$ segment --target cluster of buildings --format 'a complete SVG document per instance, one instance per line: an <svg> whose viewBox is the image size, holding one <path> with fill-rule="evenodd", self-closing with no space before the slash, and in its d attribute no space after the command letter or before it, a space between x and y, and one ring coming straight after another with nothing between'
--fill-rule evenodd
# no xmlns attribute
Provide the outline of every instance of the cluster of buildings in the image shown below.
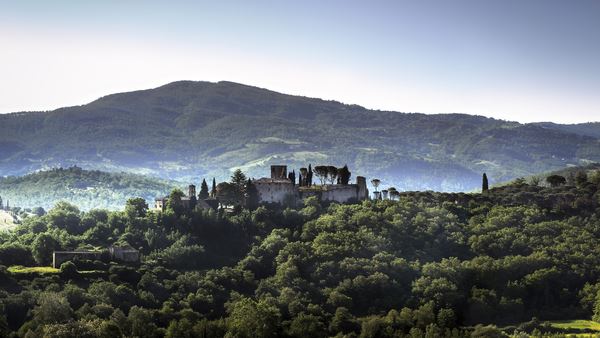
<svg viewBox="0 0 600 338"><path fill-rule="evenodd" d="M288 173L288 169L286 165L272 165L270 176L257 179L250 179L258 191L258 203L275 203L289 205L293 205L306 198L312 196L316 196L319 200L342 203L346 203L364 200L369 198L369 192L367 188L366 178L362 176L356 176L356 183L350 183L324 184L312 184L312 173L309 173L311 180L307 181L307 172L306 168L301 168L299 172L301 174L296 183L295 171ZM196 194L196 188L193 184L188 186L188 195L181 198L182 206L187 209L194 208L210 209L209 208L217 209L219 205L218 195L205 199L200 199ZM155 198L154 208L157 210L165 210L169 196Z"/></svg>
<svg viewBox="0 0 600 338"><path fill-rule="evenodd" d="M369 198L369 193L366 183L366 178L361 176L356 176L356 183L352 184L325 184L319 185L303 183L301 179L298 184L288 176L287 166L283 165L273 165L271 168L271 176L268 178L263 178L252 180L259 194L259 203L278 203L282 204L300 201L311 196L316 196L319 200L342 203L346 203L364 200Z"/></svg>

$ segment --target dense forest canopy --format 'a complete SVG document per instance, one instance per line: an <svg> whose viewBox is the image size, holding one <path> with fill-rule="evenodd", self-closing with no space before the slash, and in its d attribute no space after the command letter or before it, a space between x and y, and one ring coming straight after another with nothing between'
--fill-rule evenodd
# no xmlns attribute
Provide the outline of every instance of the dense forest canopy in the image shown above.
<svg viewBox="0 0 600 338"><path fill-rule="evenodd" d="M106 208L112 210L121 209L130 196L139 196L144 198L149 202L160 196L166 196L172 188L183 184L176 182L151 177L126 173L110 173L93 170L84 170L78 167L58 168L46 171L42 171L19 177L0 177L0 197L11 202L11 206L17 206L23 209L39 207L46 209L52 208L56 202L63 200L76 205L83 210Z"/></svg>
<svg viewBox="0 0 600 338"><path fill-rule="evenodd" d="M521 124L482 117L457 114L431 115L370 110L359 106L297 96L286 95L263 89L229 82L216 83L179 81L154 89L109 95L86 105L59 109L54 111L0 115L0 174L5 175L23 175L35 170L75 165L105 171L128 171L176 179L187 182L199 177L214 177L223 181L235 168L240 168L251 177L263 177L268 170L268 165L286 163L292 168L299 168L306 163L330 163L339 167L346 164L362 176L377 177L401 190L469 191L480 188L480 172L489 173L491 184L562 167L600 161L600 124L566 126L546 124Z"/></svg>
<svg viewBox="0 0 600 338"><path fill-rule="evenodd" d="M501 336L518 332L561 332L544 321L559 319L600 319L600 172L594 171L554 187L543 187L523 180L478 194L418 192L402 193L393 200L366 201L355 204L323 204L310 197L296 208L267 205L249 209L189 210L178 208L178 193L172 193L165 212L150 211L142 199L130 199L122 211L93 210L85 212L68 203L59 203L44 216L27 218L16 230L0 234L0 335L36 337L240 337L324 337L328 336L375 337ZM83 260L64 263L59 270L48 268L54 250L102 248L123 242L142 251L142 261L138 264Z"/></svg>

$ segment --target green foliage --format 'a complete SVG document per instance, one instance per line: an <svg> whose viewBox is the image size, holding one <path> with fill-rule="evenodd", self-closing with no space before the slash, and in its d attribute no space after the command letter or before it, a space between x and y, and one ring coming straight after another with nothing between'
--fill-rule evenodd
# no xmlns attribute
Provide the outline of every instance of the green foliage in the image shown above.
<svg viewBox="0 0 600 338"><path fill-rule="evenodd" d="M217 185L216 190L216 197L221 204L229 206L234 205L240 205L242 196L240 191L236 185L228 182L222 182Z"/></svg>
<svg viewBox="0 0 600 338"><path fill-rule="evenodd" d="M245 191L245 207L251 210L255 210L258 207L259 203L259 194L257 189L251 179L248 179L246 183L244 191Z"/></svg>
<svg viewBox="0 0 600 338"><path fill-rule="evenodd" d="M204 255L204 251L203 247L197 244L190 244L187 236L183 236L170 246L159 251L154 252L150 257L156 259L161 259L165 266L172 268L194 269L205 265L203 259Z"/></svg>
<svg viewBox="0 0 600 338"><path fill-rule="evenodd" d="M130 218L141 217L145 217L148 210L148 205L145 199L140 197L136 198L131 198L126 201L125 211Z"/></svg>
<svg viewBox="0 0 600 338"><path fill-rule="evenodd" d="M46 233L41 233L43 234L38 235L32 244L32 248L31 250L33 257L38 264L43 265L49 265L52 259L52 252L59 249L59 242L50 235Z"/></svg>
<svg viewBox="0 0 600 338"><path fill-rule="evenodd" d="M566 181L565 177L558 175L551 175L546 178L547 183L551 185L552 187L556 187L558 186L566 183Z"/></svg>
<svg viewBox="0 0 600 338"><path fill-rule="evenodd" d="M208 186L205 179L203 179L201 185L201 187L198 198L202 200L209 198L209 193Z"/></svg>
<svg viewBox="0 0 600 338"><path fill-rule="evenodd" d="M280 318L279 310L274 305L262 300L257 302L248 298L243 298L230 305L227 327L228 326L227 337L245 337L249 338L256 337L277 337Z"/></svg>
<svg viewBox="0 0 600 338"><path fill-rule="evenodd" d="M73 262L69 261L62 263L60 267L60 274L65 278L73 278L77 276L78 275L78 271L76 266Z"/></svg>
<svg viewBox="0 0 600 338"><path fill-rule="evenodd" d="M42 267L25 267L20 265L16 265L8 268L7 271L14 274L50 274L59 273L60 271L61 270L51 267L44 266Z"/></svg>
<svg viewBox="0 0 600 338"><path fill-rule="evenodd" d="M385 337L471 337L504 336L518 331L529 334L584 333L593 327L568 327L543 321L556 318L598 318L600 281L600 210L599 187L589 180L580 184L546 187L523 184L492 188L485 194L415 192L399 193L394 200L364 201L354 204L321 203L317 198L307 198L300 209L265 204L253 210L239 208L225 211L173 209L182 193L174 193L165 212L147 211L142 200L131 200L122 211L82 210L63 202L43 216L31 216L15 229L0 236L0 263L11 267L0 269L0 333L24 336L57 336L244 337L267 336L312 337L337 336ZM60 270L33 266L39 262L47 263L53 249L100 249L116 243L127 243L141 251L142 263L73 261L64 263Z"/></svg>
<svg viewBox="0 0 600 338"><path fill-rule="evenodd" d="M238 169L235 170L230 179L230 183L235 187L238 192L238 194L243 194L245 190L245 187L247 179L245 175L242 171L242 170L238 168Z"/></svg>
<svg viewBox="0 0 600 338"><path fill-rule="evenodd" d="M486 173L483 173L482 180L482 193L484 193L488 191L489 189L489 184L488 179Z"/></svg>
<svg viewBox="0 0 600 338"><path fill-rule="evenodd" d="M344 167L340 168L337 169L337 174L339 179L339 183L343 185L345 185L349 184L351 173L349 170L347 165L344 165Z"/></svg>
<svg viewBox="0 0 600 338"><path fill-rule="evenodd" d="M13 243L3 243L0 247L0 264L5 266L20 265L29 265L33 264L34 260L31 251L28 247L21 244Z"/></svg>
<svg viewBox="0 0 600 338"><path fill-rule="evenodd" d="M185 195L180 189L176 189L172 190L168 198L167 203L167 209L168 209L173 212L176 216L178 216L182 214L184 210L182 199Z"/></svg>
<svg viewBox="0 0 600 338"><path fill-rule="evenodd" d="M57 202L62 200L76 205L84 210L88 210L96 208L121 209L130 196L140 196L146 200L153 200L158 196L165 196L177 183L145 176L126 173L109 173L94 170L90 171L75 167L66 169L54 169L47 171L42 171L19 177L0 177L0 194L4 199L8 198L13 206L28 208L42 207L48 209L54 207Z"/></svg>
<svg viewBox="0 0 600 338"><path fill-rule="evenodd" d="M45 292L40 295L36 306L33 310L33 320L39 324L51 324L64 323L68 321L72 318L72 310L67 300L64 296L49 292Z"/></svg>
<svg viewBox="0 0 600 338"><path fill-rule="evenodd" d="M485 326L481 325L477 325L471 334L471 338L503 338L508 337L508 336L496 327L491 325Z"/></svg>

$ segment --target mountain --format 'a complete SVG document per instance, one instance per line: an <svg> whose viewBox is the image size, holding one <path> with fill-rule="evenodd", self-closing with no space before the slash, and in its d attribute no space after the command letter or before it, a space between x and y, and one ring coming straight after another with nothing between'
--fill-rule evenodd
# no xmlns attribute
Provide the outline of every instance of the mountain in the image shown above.
<svg viewBox="0 0 600 338"><path fill-rule="evenodd" d="M67 169L56 169L38 172L19 177L10 177L0 178L0 195L5 204L8 199L13 207L29 208L42 207L48 210L57 202L63 200L74 204L84 210L96 208L117 209L122 209L128 199L134 197L143 197L150 203L158 196L165 195L178 185L176 182L163 180L129 173L110 173L84 170L77 167L72 167Z"/></svg>
<svg viewBox="0 0 600 338"><path fill-rule="evenodd" d="M534 124L545 128L574 133L591 137L600 138L600 122L594 122L575 124L557 124L549 122L542 122Z"/></svg>
<svg viewBox="0 0 600 338"><path fill-rule="evenodd" d="M353 174L381 178L384 185L394 185L400 190L422 190L427 189L448 191L469 190L479 187L482 172L487 172L491 183L574 165L600 161L600 141L596 134L532 124L522 124L477 116L454 114L431 115L372 110L360 106L284 94L231 82L203 82L179 81L153 89L109 95L85 105L58 109L50 112L31 112L0 115L0 175L18 175L41 169L77 165L87 169L110 171L127 171L187 181L196 182L202 177L226 179L235 168L240 168L253 177L268 176L268 165L280 162L296 169L309 163L318 164L348 165Z"/></svg>

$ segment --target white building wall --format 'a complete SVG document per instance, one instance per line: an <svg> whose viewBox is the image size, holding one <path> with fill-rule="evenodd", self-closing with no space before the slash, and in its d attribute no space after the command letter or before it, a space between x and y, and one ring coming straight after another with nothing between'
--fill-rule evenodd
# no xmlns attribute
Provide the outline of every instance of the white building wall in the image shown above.
<svg viewBox="0 0 600 338"><path fill-rule="evenodd" d="M254 183L259 195L259 199L261 203L284 203L289 196L297 197L297 192L296 187L291 183L282 183L276 182L266 183L254 182Z"/></svg>
<svg viewBox="0 0 600 338"><path fill-rule="evenodd" d="M358 190L356 185L335 185L331 186L327 186L326 190L322 191L321 200L324 201L333 201L341 203L344 203L354 199L354 200L358 200Z"/></svg>
<svg viewBox="0 0 600 338"><path fill-rule="evenodd" d="M352 201L356 201L366 199L360 193L366 193L366 189L360 189L360 186L356 184L342 185L327 185L323 187L315 187L311 188L307 187L299 187L289 182L283 182L279 180L262 179L253 181L257 190L260 203L278 203L282 204L289 201L291 196L297 200L306 198L310 196L316 196L322 201L328 201L342 203L346 203Z"/></svg>

